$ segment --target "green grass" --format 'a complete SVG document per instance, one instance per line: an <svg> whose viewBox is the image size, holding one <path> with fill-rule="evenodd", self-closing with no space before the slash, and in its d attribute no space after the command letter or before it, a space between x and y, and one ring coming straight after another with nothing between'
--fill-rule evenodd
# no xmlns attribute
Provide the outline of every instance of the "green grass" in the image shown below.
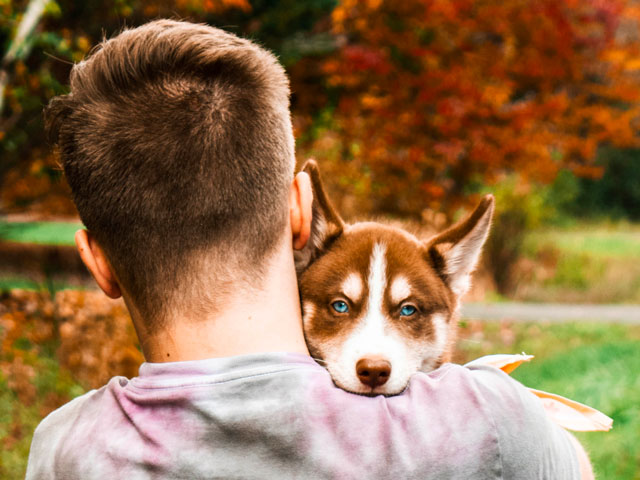
<svg viewBox="0 0 640 480"><path fill-rule="evenodd" d="M26 278L18 277L0 277L0 291L5 290L18 289L39 291L43 289L43 286L37 282Z"/></svg>
<svg viewBox="0 0 640 480"><path fill-rule="evenodd" d="M8 222L0 220L0 242L5 241L49 245L75 246L74 236L76 231L84 226L80 223L72 222ZM20 289L38 291L44 290L55 291L71 288L82 288L58 280L52 281L38 282L25 277L13 275L0 276L0 291L14 289Z"/></svg>
<svg viewBox="0 0 640 480"><path fill-rule="evenodd" d="M51 280L42 282L38 282L27 278L21 277L7 276L9 277L0 277L0 292L15 289L34 291L46 291L53 292L70 289L77 290L83 290L87 287L83 285L76 285L62 281L56 280Z"/></svg>
<svg viewBox="0 0 640 480"><path fill-rule="evenodd" d="M583 225L566 230L551 229L533 233L528 237L527 242L532 246L544 244L553 245L562 251L586 255L599 258L629 258L640 259L640 229L636 226L625 226L614 228L603 226Z"/></svg>
<svg viewBox="0 0 640 480"><path fill-rule="evenodd" d="M0 221L0 240L18 242L55 245L74 245L74 236L76 231L83 227L81 223L67 222L10 222Z"/></svg>
<svg viewBox="0 0 640 480"><path fill-rule="evenodd" d="M592 303L640 303L640 225L622 224L616 226L583 224L566 229L546 229L531 233L525 241L524 254L528 259L529 270L517 273L514 277L520 279L514 294L516 300L526 301Z"/></svg>
<svg viewBox="0 0 640 480"><path fill-rule="evenodd" d="M610 432L575 433L589 453L598 479L640 479L640 374L640 326L632 326L597 324L514 324L510 326L487 323L480 336L471 334L469 324L461 329L462 338L459 345L461 360L465 361L490 353L517 353L522 351L537 356L531 362L522 365L511 375L527 386L559 394L586 404L598 409L613 418L614 426Z"/></svg>

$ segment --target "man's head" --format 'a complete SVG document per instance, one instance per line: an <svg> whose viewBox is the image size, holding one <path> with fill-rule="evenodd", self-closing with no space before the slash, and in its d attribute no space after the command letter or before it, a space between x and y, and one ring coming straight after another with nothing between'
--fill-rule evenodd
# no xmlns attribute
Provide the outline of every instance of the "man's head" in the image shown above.
<svg viewBox="0 0 640 480"><path fill-rule="evenodd" d="M162 19L125 32L101 44L89 58L72 68L70 94L53 99L44 114L49 140L59 146L61 161L79 212L92 237L103 247L109 264L138 310L148 317L165 317L176 304L208 308L228 283L242 271L246 283L255 284L268 257L282 239L287 225L289 192L294 170L294 145L289 110L289 89L286 74L273 55L248 41L212 27Z"/></svg>

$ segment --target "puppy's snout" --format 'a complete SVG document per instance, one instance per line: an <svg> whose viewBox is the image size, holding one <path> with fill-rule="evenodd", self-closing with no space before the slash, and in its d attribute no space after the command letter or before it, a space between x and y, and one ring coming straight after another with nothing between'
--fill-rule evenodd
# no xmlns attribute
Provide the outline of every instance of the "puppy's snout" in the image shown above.
<svg viewBox="0 0 640 480"><path fill-rule="evenodd" d="M359 379L363 384L373 388L383 385L388 381L391 373L391 363L382 357L375 356L361 358L356 364L356 373Z"/></svg>

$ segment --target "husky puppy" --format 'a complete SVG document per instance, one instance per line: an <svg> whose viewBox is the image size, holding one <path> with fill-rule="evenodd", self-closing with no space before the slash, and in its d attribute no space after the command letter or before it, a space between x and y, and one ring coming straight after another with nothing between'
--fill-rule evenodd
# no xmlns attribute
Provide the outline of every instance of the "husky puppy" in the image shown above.
<svg viewBox="0 0 640 480"><path fill-rule="evenodd" d="M402 392L415 372L432 370L449 360L456 336L457 312L461 298L470 286L470 276L476 265L489 231L494 207L494 198L488 194L467 218L429 239L422 240L402 229L374 222L345 223L332 206L323 187L317 164L309 160L302 169L310 175L314 194L312 232L307 246L296 254L296 266L301 297L305 338L311 355L328 370L337 386L351 392L368 395L390 395Z"/></svg>

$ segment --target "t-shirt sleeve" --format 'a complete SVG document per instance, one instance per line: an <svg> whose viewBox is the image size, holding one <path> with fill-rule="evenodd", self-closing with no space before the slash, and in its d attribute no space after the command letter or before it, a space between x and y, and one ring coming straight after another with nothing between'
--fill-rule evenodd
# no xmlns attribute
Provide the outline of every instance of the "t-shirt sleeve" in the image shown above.
<svg viewBox="0 0 640 480"><path fill-rule="evenodd" d="M576 450L571 441L569 433L550 419L546 413L540 400L521 384L497 368L485 366L469 367L480 392L486 403L486 407L493 419L498 436L502 462L503 478L571 480L581 478Z"/></svg>
<svg viewBox="0 0 640 480"><path fill-rule="evenodd" d="M25 480L46 479L54 479L55 477L51 452L52 441L47 437L50 437L50 428L47 427L46 419L39 424L34 433L30 449L26 475Z"/></svg>
<svg viewBox="0 0 640 480"><path fill-rule="evenodd" d="M25 480L48 480L69 478L68 472L60 469L58 458L62 444L72 438L72 428L78 417L78 413L85 402L95 391L91 391L84 395L78 397L51 413L41 421L34 433L30 449Z"/></svg>

